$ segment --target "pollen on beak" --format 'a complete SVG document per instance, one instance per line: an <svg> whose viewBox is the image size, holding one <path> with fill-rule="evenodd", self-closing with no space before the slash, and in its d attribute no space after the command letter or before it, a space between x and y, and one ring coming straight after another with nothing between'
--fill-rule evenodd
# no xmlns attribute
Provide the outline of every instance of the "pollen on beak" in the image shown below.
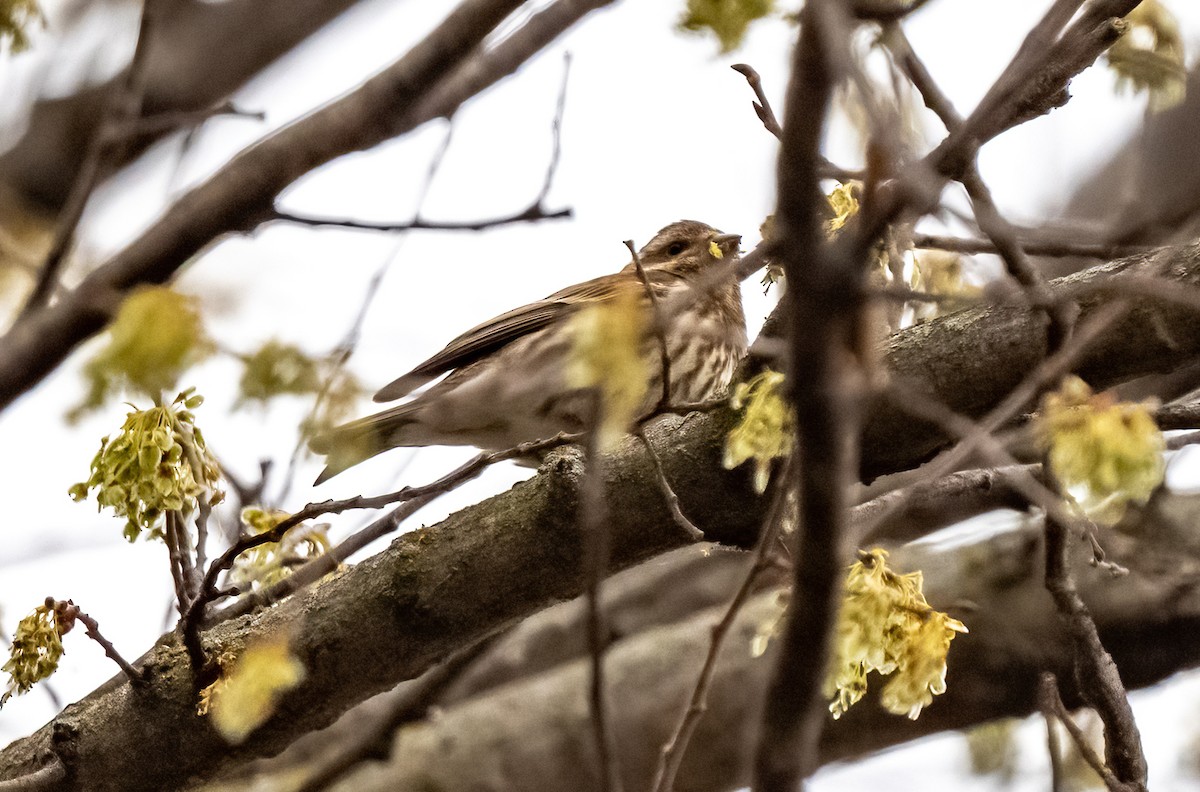
<svg viewBox="0 0 1200 792"><path fill-rule="evenodd" d="M737 253L741 240L741 236L737 234L720 234L713 237L711 241L717 245L725 254L730 255Z"/></svg>

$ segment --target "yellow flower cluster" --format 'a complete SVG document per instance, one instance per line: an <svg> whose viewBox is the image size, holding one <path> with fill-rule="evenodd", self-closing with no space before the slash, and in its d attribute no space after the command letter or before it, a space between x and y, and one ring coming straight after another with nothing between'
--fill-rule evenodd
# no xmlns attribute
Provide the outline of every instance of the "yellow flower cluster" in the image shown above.
<svg viewBox="0 0 1200 792"><path fill-rule="evenodd" d="M750 24L770 14L773 9L773 0L687 0L686 10L679 23L679 29L691 32L708 31L717 37L722 53L728 53L741 45Z"/></svg>
<svg viewBox="0 0 1200 792"><path fill-rule="evenodd" d="M179 394L172 404L129 412L119 434L102 439L99 451L91 462L91 474L87 481L75 484L68 492L75 501L85 500L90 490L95 489L98 508L110 507L116 516L126 518L125 537L132 542L145 530L153 538L162 538L161 517L167 511L191 512L197 505L197 498L204 496L214 505L224 497L219 488L219 467L209 452L191 411L204 401L190 389Z"/></svg>
<svg viewBox="0 0 1200 792"><path fill-rule="evenodd" d="M827 197L830 208L833 214L832 218L826 221L826 232L831 237L835 236L859 210L860 204L856 194L861 190L861 183L854 181L839 183Z"/></svg>
<svg viewBox="0 0 1200 792"><path fill-rule="evenodd" d="M643 343L649 330L648 308L640 286L622 291L611 299L583 308L571 320L572 351L567 366L565 378L570 387L596 391L599 397L599 425L593 428L598 432L600 447L608 449L621 439L638 416L651 374L649 361L643 353Z"/></svg>
<svg viewBox="0 0 1200 792"><path fill-rule="evenodd" d="M968 631L962 623L930 607L922 594L922 573L896 574L886 567L887 552L881 549L861 553L861 559L850 568L834 641L830 674L826 682L826 693L832 700L829 708L834 718L838 718L864 695L868 687L867 674L872 671L891 676L882 690L881 703L888 711L916 719L923 708L932 702L932 697L945 691L946 655L955 633Z"/></svg>
<svg viewBox="0 0 1200 792"><path fill-rule="evenodd" d="M282 541L263 544L241 554L230 571L229 581L243 591L248 587L253 590L269 586L289 576L296 567L328 551L331 546L326 532L328 526L324 524L317 525L301 524L288 531ZM242 520L251 534L256 535L268 531L290 515L285 511L247 508L242 511Z"/></svg>
<svg viewBox="0 0 1200 792"><path fill-rule="evenodd" d="M199 715L209 715L214 727L228 743L235 745L241 743L273 714L282 696L302 682L306 673L303 664L291 654L286 636L275 636L249 645L235 661L226 653L218 661L222 666L222 674L213 684L201 691L197 711Z"/></svg>
<svg viewBox="0 0 1200 792"><path fill-rule="evenodd" d="M108 331L108 345L84 365L84 375L89 384L89 391L83 403L70 413L72 418L104 404L111 393L126 385L157 399L162 391L174 388L184 371L207 357L213 349L194 299L164 287L149 287L136 290L122 304Z"/></svg>
<svg viewBox="0 0 1200 792"><path fill-rule="evenodd" d="M1183 42L1177 21L1168 9L1158 0L1144 0L1123 19L1127 27L1124 34L1105 54L1110 67L1116 75L1118 87L1129 87L1136 91L1146 91L1149 96L1150 109L1157 112L1179 104L1185 98L1187 78Z"/></svg>
<svg viewBox="0 0 1200 792"><path fill-rule="evenodd" d="M1094 394L1088 385L1076 376L1066 377L1059 390L1045 396L1039 430L1053 474L1076 498L1090 518L1107 522L1119 520L1129 502L1143 503L1162 482L1165 470L1164 452L1165 442L1145 403L1118 402L1108 393Z"/></svg>
<svg viewBox="0 0 1200 792"><path fill-rule="evenodd" d="M29 691L33 685L53 674L63 653L62 635L69 629L69 625L60 624L58 611L54 606L55 602L51 599L44 604L37 606L31 613L20 621L12 641L9 659L0 670L10 675L10 680L4 693L0 695L0 708L15 694L19 695Z"/></svg>
<svg viewBox="0 0 1200 792"><path fill-rule="evenodd" d="M748 380L736 386L731 396L731 404L734 409L744 409L740 422L731 430L726 439L723 466L731 470L749 460L755 460L754 487L759 494L765 491L770 475L772 460L790 455L794 439L794 422L792 413L781 391L785 379L782 373L767 369Z"/></svg>
<svg viewBox="0 0 1200 792"><path fill-rule="evenodd" d="M28 27L35 23L45 24L45 18L36 0L0 0L0 44L8 39L11 55L25 50L29 47Z"/></svg>

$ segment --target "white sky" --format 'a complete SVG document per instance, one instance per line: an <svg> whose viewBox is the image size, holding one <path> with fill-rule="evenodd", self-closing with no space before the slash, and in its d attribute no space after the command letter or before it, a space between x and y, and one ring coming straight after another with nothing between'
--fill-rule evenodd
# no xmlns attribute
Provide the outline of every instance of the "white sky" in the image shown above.
<svg viewBox="0 0 1200 792"><path fill-rule="evenodd" d="M720 57L712 40L671 32L684 2L623 3L589 18L511 78L463 109L455 119L453 143L424 209L426 218L456 220L493 216L523 208L539 190L550 151L550 131L566 50L573 54L559 168L547 207L571 206L576 219L470 233L396 235L274 226L217 245L183 273L181 287L205 299L211 332L227 347L248 351L272 336L324 353L342 339L374 270L399 247L351 365L371 391L409 369L468 326L573 282L615 270L627 261L622 239L643 243L660 227L679 218L699 219L756 243L758 226L773 207L775 144L750 109L751 91L729 65L743 60L758 68L779 113L793 28L777 22L756 26L739 52ZM75 599L129 657L138 656L162 631L171 589L165 547L123 542L120 521L66 498L67 486L84 478L100 437L117 429L125 412L119 404L68 428L60 417L83 396L77 366L90 346L0 416L0 481L6 482L8 529L0 549L0 626L6 634L45 595ZM179 139L168 140L98 193L83 227L83 254L90 263L119 248L172 199L261 135L350 88L392 60L436 23L443 4L366 0L255 80L234 98L242 108L267 112L267 122L219 118L206 126L181 162ZM1014 221L1036 222L1056 207L1093 163L1120 145L1142 117L1142 99L1113 95L1111 74L1097 67L1076 79L1070 105L985 147L980 164L1001 206ZM1049 1L943 2L930 3L907 27L914 46L961 111L968 112ZM375 220L407 220L430 158L446 132L440 122L378 149L337 160L288 191L282 205L298 213ZM131 47L137 14L98 2L64 55L36 49L0 66L0 146L39 85L48 94L70 92L84 76L99 80L121 66ZM226 417L238 371L232 362L216 358L187 379L209 399L197 416L213 449L243 478L255 471L260 454L287 464L303 403ZM294 509L311 499L339 497L434 479L473 454L472 450L438 448L387 453L311 493L307 486L321 465L307 463L284 507ZM943 763L956 783L960 768L919 749L894 752L875 762L825 773L818 789L878 789L904 767L927 774ZM54 686L67 701L80 697L112 674L112 665L83 636L71 636ZM47 696L37 691L10 702L0 714L0 744L33 730L55 714ZM435 503L411 524L427 523L529 475L529 471L505 467ZM1180 17L1192 52L1200 39L1200 7L1185 0L1165 0ZM829 154L852 165L853 137L835 126ZM745 291L749 313L762 317L772 304L751 281ZM367 518L353 514L334 523L341 536ZM1034 770L1027 788L1044 788L1045 771Z"/></svg>

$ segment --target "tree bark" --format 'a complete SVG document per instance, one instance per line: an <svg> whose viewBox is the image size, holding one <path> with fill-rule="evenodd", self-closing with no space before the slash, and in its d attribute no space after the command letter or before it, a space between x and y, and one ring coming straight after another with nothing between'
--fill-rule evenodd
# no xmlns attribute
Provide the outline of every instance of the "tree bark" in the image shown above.
<svg viewBox="0 0 1200 792"><path fill-rule="evenodd" d="M361 699L422 673L447 655L551 603L579 594L581 549L573 516L582 470L579 455L569 451L552 459L538 476L430 527L400 537L384 552L271 609L223 624L204 634L208 650L239 649L249 640L280 630L290 630L294 652L306 666L308 677L249 744L231 753L205 720L195 715L195 695L189 661L173 635L166 636L140 660L151 676L145 690L133 691L120 676L109 682L35 733L0 752L0 778L33 772L56 754L69 769L69 790L163 790L179 787L191 774L210 773L224 757L234 762L279 751L302 734L325 725ZM885 360L890 371L907 374L937 398L977 414L1021 380L1045 339L1035 312L1022 306L972 309L896 334L889 341ZM752 543L764 509L744 470L725 471L721 465L723 439L735 417L728 411L660 420L648 430L684 511L712 540L745 546ZM1105 387L1123 378L1178 366L1200 353L1200 314L1174 306L1156 307L1146 301L1102 336L1080 366L1095 387ZM623 568L687 541L671 518L641 443L626 442L608 466L605 484L615 568ZM938 447L938 436L895 410L878 410L863 440L864 468L881 472L910 467ZM1056 290L1095 287L1106 279L1154 272L1182 290L1200 283L1200 246L1188 245L1101 266L1055 284ZM1120 296L1098 288L1085 301L1085 314Z"/></svg>

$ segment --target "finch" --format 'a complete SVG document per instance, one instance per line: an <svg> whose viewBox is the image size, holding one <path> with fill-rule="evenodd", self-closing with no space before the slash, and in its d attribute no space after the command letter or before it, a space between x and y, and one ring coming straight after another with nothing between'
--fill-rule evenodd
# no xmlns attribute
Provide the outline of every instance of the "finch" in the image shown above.
<svg viewBox="0 0 1200 792"><path fill-rule="evenodd" d="M379 403L399 399L445 374L443 381L399 405L333 429L310 442L313 450L328 457L316 485L358 463L394 447L465 444L493 451L586 428L587 405L582 390L570 387L564 374L572 351L571 317L585 307L612 300L634 288L640 289L648 311L651 305L634 261L618 272L576 284L540 300L504 313L465 332L416 368L380 389L373 399ZM746 352L747 337L739 282L733 276L697 292L697 297L665 319L661 332L667 348L670 403L708 400L725 390L738 363ZM688 289L721 260L736 257L741 236L721 233L704 223L684 220L665 226L639 252L637 257L661 307L672 296ZM639 350L651 375L640 416L650 413L662 397L662 347L658 332L647 331Z"/></svg>

